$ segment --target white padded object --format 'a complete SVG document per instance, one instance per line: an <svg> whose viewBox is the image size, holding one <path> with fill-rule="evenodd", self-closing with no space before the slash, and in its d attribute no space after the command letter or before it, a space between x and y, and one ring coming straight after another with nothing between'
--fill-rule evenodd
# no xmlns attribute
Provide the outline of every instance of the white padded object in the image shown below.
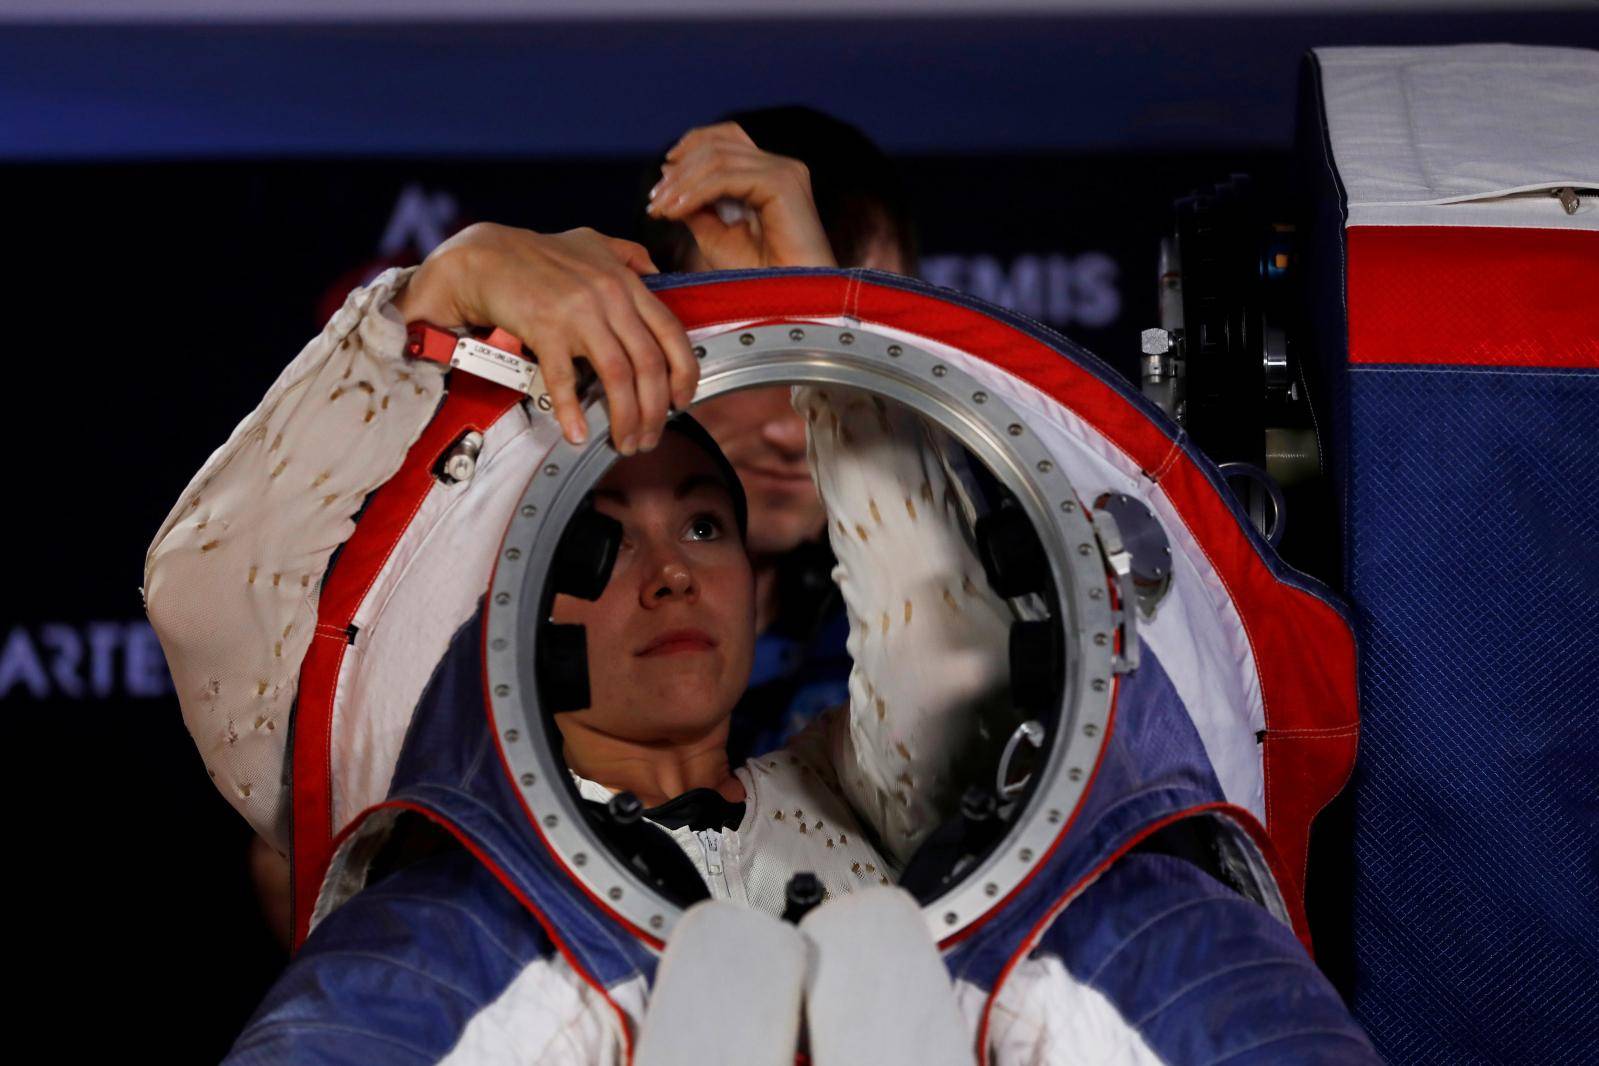
<svg viewBox="0 0 1599 1066"><path fill-rule="evenodd" d="M1590 198L1571 216L1546 191L1554 187L1599 188L1599 51L1576 49L1492 44L1438 47L1326 48L1317 50L1332 156L1348 200L1349 224L1505 226L1599 229L1599 204Z"/></svg>
<svg viewBox="0 0 1599 1066"><path fill-rule="evenodd" d="M901 888L870 888L825 904L806 915L799 927L811 944L812 960L806 983L806 1014L812 1061L817 1066L960 1066L972 1062L973 1048L946 969L915 900Z"/></svg>
<svg viewBox="0 0 1599 1066"><path fill-rule="evenodd" d="M806 947L795 927L776 918L735 904L712 900L690 907L675 927L659 965L634 1059L635 1066L792 1066L797 1042L806 967Z"/></svg>

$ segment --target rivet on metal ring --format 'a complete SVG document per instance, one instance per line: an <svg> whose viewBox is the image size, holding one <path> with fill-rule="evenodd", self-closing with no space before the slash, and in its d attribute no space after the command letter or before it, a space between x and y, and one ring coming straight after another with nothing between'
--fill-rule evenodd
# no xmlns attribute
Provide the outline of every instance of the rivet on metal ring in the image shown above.
<svg viewBox="0 0 1599 1066"><path fill-rule="evenodd" d="M572 857L574 866L582 866L586 864L587 858L586 853L582 852L575 852Z"/></svg>
<svg viewBox="0 0 1599 1066"><path fill-rule="evenodd" d="M1083 728L1083 732L1085 736L1092 737L1096 736L1098 732L1098 726L1093 723L1086 723Z"/></svg>
<svg viewBox="0 0 1599 1066"><path fill-rule="evenodd" d="M1063 500L1060 505L1061 512L1070 513L1075 510L1075 502L1071 500Z"/></svg>
<svg viewBox="0 0 1599 1066"><path fill-rule="evenodd" d="M896 358L902 355L903 350L901 346L896 344L888 346L887 353L891 358Z"/></svg>
<svg viewBox="0 0 1599 1066"><path fill-rule="evenodd" d="M654 929L658 929L662 927L664 923L663 915L652 915L649 920L650 927Z"/></svg>
<svg viewBox="0 0 1599 1066"><path fill-rule="evenodd" d="M536 776L532 773L524 773L520 779L522 785L530 787L536 783Z"/></svg>
<svg viewBox="0 0 1599 1066"><path fill-rule="evenodd" d="M1095 645L1100 646L1105 646L1108 642L1108 638L1106 634L1102 633L1096 633L1093 638Z"/></svg>
<svg viewBox="0 0 1599 1066"><path fill-rule="evenodd" d="M1103 589L1096 587L1091 587L1088 591L1089 598L1097 600L1103 598Z"/></svg>
<svg viewBox="0 0 1599 1066"><path fill-rule="evenodd" d="M496 638L492 640L490 645L492 650L501 651L507 647L507 641L502 638Z"/></svg>
<svg viewBox="0 0 1599 1066"><path fill-rule="evenodd" d="M947 367L940 364L932 367L931 373L936 377L943 378L947 373Z"/></svg>
<svg viewBox="0 0 1599 1066"><path fill-rule="evenodd" d="M846 331L840 334L839 341L842 345L848 346L854 343L855 337L853 333Z"/></svg>
<svg viewBox="0 0 1599 1066"><path fill-rule="evenodd" d="M555 464L549 464L544 467L544 474L551 477L556 476L559 472L559 467Z"/></svg>
<svg viewBox="0 0 1599 1066"><path fill-rule="evenodd" d="M1081 768L1071 768L1068 772L1068 777L1070 781L1075 782L1080 781L1083 775Z"/></svg>
<svg viewBox="0 0 1599 1066"><path fill-rule="evenodd" d="M997 895L998 889L997 884L991 882L984 885L984 894L991 897Z"/></svg>
<svg viewBox="0 0 1599 1066"><path fill-rule="evenodd" d="M693 350L694 356L699 359L703 359L706 354L706 348L703 346L696 346Z"/></svg>
<svg viewBox="0 0 1599 1066"><path fill-rule="evenodd" d="M972 399L974 403L981 404L985 403L988 398L986 392L978 391L973 393Z"/></svg>
<svg viewBox="0 0 1599 1066"><path fill-rule="evenodd" d="M504 738L508 743L514 743L518 741L520 735L518 731L514 729L505 731Z"/></svg>
<svg viewBox="0 0 1599 1066"><path fill-rule="evenodd" d="M739 338L741 344L745 346L749 346L753 344L755 338L752 333L742 333Z"/></svg>
<svg viewBox="0 0 1599 1066"><path fill-rule="evenodd" d="M1048 473L1052 471L1054 467L1052 461L1045 459L1037 462L1037 469L1042 473Z"/></svg>
<svg viewBox="0 0 1599 1066"><path fill-rule="evenodd" d="M1086 542L1077 546L1078 555L1086 556L1090 554L1092 549Z"/></svg>
<svg viewBox="0 0 1599 1066"><path fill-rule="evenodd" d="M559 825L559 820L558 816L554 814L549 814L544 819L545 827L554 828Z"/></svg>
<svg viewBox="0 0 1599 1066"><path fill-rule="evenodd" d="M1106 683L1104 679L1094 679L1091 685L1092 689L1097 692L1103 692L1106 688Z"/></svg>
<svg viewBox="0 0 1599 1066"><path fill-rule="evenodd" d="M804 339L804 331L798 328L790 329L789 338L792 341L800 341Z"/></svg>
<svg viewBox="0 0 1599 1066"><path fill-rule="evenodd" d="M1023 848L1018 852L1018 859L1024 863L1032 861L1034 853L1031 849Z"/></svg>
<svg viewBox="0 0 1599 1066"><path fill-rule="evenodd" d="M619 886L613 886L608 892L609 898L613 900L621 900L623 893L623 889Z"/></svg>
<svg viewBox="0 0 1599 1066"><path fill-rule="evenodd" d="M505 557L510 560L516 560L520 558L522 552L517 548L513 547L506 550Z"/></svg>
<svg viewBox="0 0 1599 1066"><path fill-rule="evenodd" d="M957 923L958 919L956 912L945 912L944 919L945 923L949 925L953 925Z"/></svg>
<svg viewBox="0 0 1599 1066"><path fill-rule="evenodd" d="M505 605L509 604L511 597L509 593L503 592L496 594L495 601L497 605Z"/></svg>
<svg viewBox="0 0 1599 1066"><path fill-rule="evenodd" d="M1012 423L1007 427L1007 431L1012 437L1022 435L1024 430L1022 425L1018 423Z"/></svg>
<svg viewBox="0 0 1599 1066"><path fill-rule="evenodd" d="M504 684L500 684L495 687L494 691L496 696L503 698L510 696L510 687Z"/></svg>
<svg viewBox="0 0 1599 1066"><path fill-rule="evenodd" d="M537 507L531 503L521 508L521 514L525 517L534 517L537 513Z"/></svg>

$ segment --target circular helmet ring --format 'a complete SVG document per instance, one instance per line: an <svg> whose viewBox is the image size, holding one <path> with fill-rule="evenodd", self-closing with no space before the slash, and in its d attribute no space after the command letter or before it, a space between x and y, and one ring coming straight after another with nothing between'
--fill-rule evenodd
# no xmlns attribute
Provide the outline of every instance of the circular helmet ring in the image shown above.
<svg viewBox="0 0 1599 1066"><path fill-rule="evenodd" d="M1119 618L1113 591L1107 595L1106 564L1092 515L1048 451L1009 406L960 369L926 351L863 326L845 328L802 321L736 328L702 338L696 351L702 365L697 401L737 390L766 385L832 384L862 389L903 405L942 427L989 468L1037 532L1048 569L1026 593L1046 595L1061 638L1062 679L1045 719L1051 724L1047 757L1004 838L959 880L923 907L929 930L937 941L956 937L1007 898L1042 864L1082 799L1109 731ZM540 698L539 640L548 634L549 573L563 532L618 454L607 442L608 419L601 404L589 402L590 442L576 447L562 440L544 459L525 488L499 550L489 593L484 652L486 696L497 743L531 822L567 873L604 907L646 940L665 940L682 910L626 867L593 834L564 778L567 771L547 739L550 717Z"/></svg>

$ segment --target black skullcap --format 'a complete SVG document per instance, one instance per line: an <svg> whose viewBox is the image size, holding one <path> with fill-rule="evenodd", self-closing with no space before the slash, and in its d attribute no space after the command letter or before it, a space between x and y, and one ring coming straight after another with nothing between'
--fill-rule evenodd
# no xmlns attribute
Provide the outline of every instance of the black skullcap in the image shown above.
<svg viewBox="0 0 1599 1066"><path fill-rule="evenodd" d="M666 430L676 432L700 447L713 460L732 499L736 522L740 535L741 541L746 539L748 515L747 498L738 474L710 433L696 420L687 413L676 413L666 422Z"/></svg>

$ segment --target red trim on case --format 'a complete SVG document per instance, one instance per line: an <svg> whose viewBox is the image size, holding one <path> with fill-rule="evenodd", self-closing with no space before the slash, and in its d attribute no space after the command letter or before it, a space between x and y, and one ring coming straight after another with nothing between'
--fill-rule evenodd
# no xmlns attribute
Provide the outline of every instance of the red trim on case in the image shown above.
<svg viewBox="0 0 1599 1066"><path fill-rule="evenodd" d="M1505 367L1599 368L1599 301L1593 281L1599 277L1599 231L1478 227L1410 226L1351 226L1346 229L1346 271L1349 361L1353 364L1467 365Z"/></svg>

